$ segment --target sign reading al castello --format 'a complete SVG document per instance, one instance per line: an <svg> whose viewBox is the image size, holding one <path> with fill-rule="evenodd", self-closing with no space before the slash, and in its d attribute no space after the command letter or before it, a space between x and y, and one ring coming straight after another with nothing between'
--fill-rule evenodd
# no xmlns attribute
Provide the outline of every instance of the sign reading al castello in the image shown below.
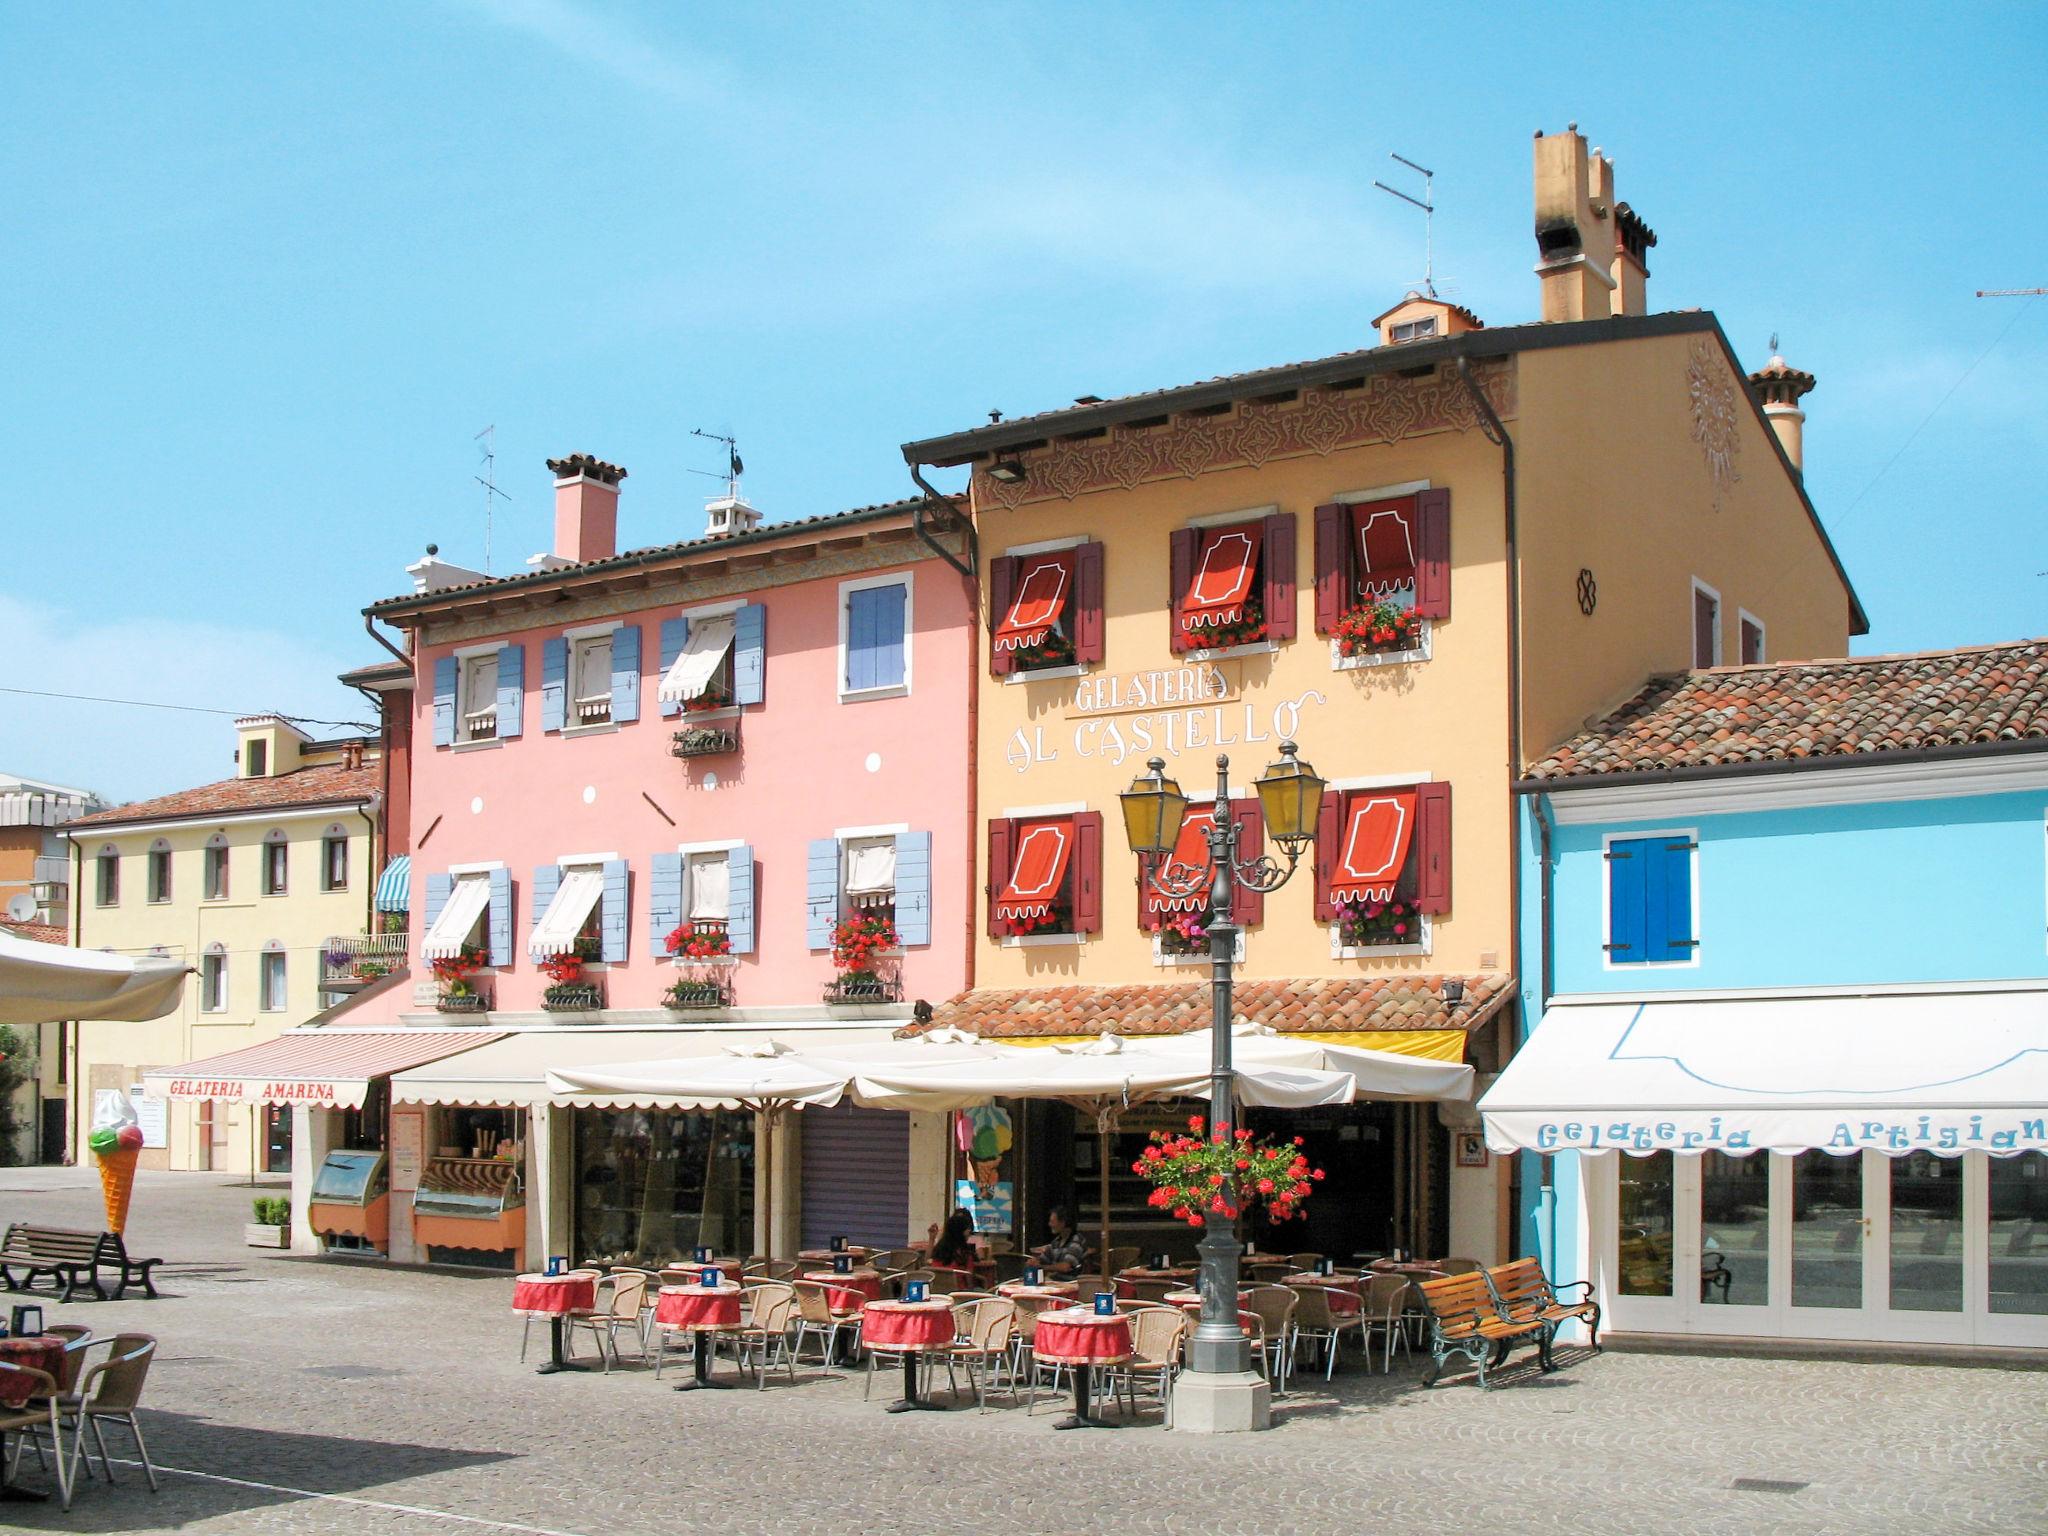
<svg viewBox="0 0 2048 1536"><path fill-rule="evenodd" d="M1323 691L1311 688L1268 704L1244 699L1235 681L1216 663L1199 663L1174 667L1078 678L1065 704L1061 723L1020 725L1009 735L1004 759L1019 775L1061 760L1063 753L1115 767L1156 756L1171 760L1185 753L1273 743L1296 737L1308 712L1322 710L1330 701Z"/></svg>

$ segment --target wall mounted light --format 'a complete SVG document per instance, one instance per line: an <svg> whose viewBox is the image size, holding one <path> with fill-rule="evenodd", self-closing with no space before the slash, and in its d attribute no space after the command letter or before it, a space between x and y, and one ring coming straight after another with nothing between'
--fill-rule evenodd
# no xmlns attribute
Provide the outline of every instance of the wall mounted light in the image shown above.
<svg viewBox="0 0 2048 1536"><path fill-rule="evenodd" d="M988 477L1002 484L1013 484L1020 483L1026 479L1026 470L1021 461L1015 457L997 458L987 469Z"/></svg>

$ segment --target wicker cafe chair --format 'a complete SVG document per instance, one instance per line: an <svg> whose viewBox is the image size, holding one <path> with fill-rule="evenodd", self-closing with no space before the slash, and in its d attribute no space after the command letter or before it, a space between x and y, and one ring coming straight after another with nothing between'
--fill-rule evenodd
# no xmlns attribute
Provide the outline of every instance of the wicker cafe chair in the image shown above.
<svg viewBox="0 0 2048 1536"><path fill-rule="evenodd" d="M590 1313L574 1313L565 1320L565 1354L568 1340L579 1327L591 1333L607 1375L618 1358L618 1330L623 1326L633 1333L642 1362L647 1358L647 1343L642 1320L648 1277L644 1271L622 1269L615 1271L600 1282L596 1306Z"/></svg>
<svg viewBox="0 0 2048 1536"><path fill-rule="evenodd" d="M1129 1299L1146 1303L1163 1304L1170 1293L1185 1288L1186 1282L1173 1280L1135 1279L1120 1282L1121 1286L1130 1293Z"/></svg>
<svg viewBox="0 0 2048 1536"><path fill-rule="evenodd" d="M1405 1320L1411 1288L1409 1279L1403 1275L1374 1273L1368 1278L1363 1288L1363 1307L1360 1318L1369 1363L1372 1338L1377 1333L1384 1337L1382 1373L1390 1372L1393 1344L1398 1340L1404 1353L1412 1353Z"/></svg>
<svg viewBox="0 0 2048 1536"><path fill-rule="evenodd" d="M838 1344L842 1332L857 1342L860 1326L860 1312L834 1312L830 1287L820 1282L799 1280L791 1282L796 1297L796 1321L792 1351L793 1359L799 1362L806 1339L816 1336L821 1340L819 1363L828 1369L838 1357Z"/></svg>
<svg viewBox="0 0 2048 1536"><path fill-rule="evenodd" d="M958 1337L939 1356L945 1361L951 1390L958 1391L954 1370L956 1360L967 1369L979 1411L986 1412L987 1377L1010 1359L1017 1309L1009 1298L984 1295L967 1305L954 1307ZM1013 1374L1009 1386L1014 1397L1016 1385Z"/></svg>
<svg viewBox="0 0 2048 1536"><path fill-rule="evenodd" d="M1104 1263L1105 1270L1112 1276L1126 1269L1136 1267L1141 1257L1141 1249L1136 1245L1118 1245L1108 1247Z"/></svg>
<svg viewBox="0 0 2048 1536"><path fill-rule="evenodd" d="M1452 1257L1435 1261L1433 1267L1445 1275L1458 1275L1479 1272L1485 1267L1475 1259L1460 1257Z"/></svg>
<svg viewBox="0 0 2048 1536"><path fill-rule="evenodd" d="M1291 1359L1304 1338L1315 1341L1323 1351L1326 1381L1331 1379L1339 1354L1340 1339L1344 1333L1356 1333L1369 1358L1369 1338L1362 1310L1349 1308L1340 1311L1332 1306L1331 1288L1317 1285L1302 1285L1293 1288L1298 1300L1290 1349Z"/></svg>
<svg viewBox="0 0 2048 1536"><path fill-rule="evenodd" d="M757 1388L765 1390L766 1376L779 1349L791 1381L795 1380L795 1359L791 1340L797 1306L795 1286L784 1282L771 1282L745 1288L742 1295L743 1324L737 1333L711 1336L732 1339L739 1368L744 1372L750 1355L759 1350L759 1358L756 1364Z"/></svg>
<svg viewBox="0 0 2048 1536"><path fill-rule="evenodd" d="M902 1247L888 1250L872 1255L868 1261L868 1265L880 1271L904 1270L919 1267L926 1263L928 1257L921 1249Z"/></svg>
<svg viewBox="0 0 2048 1536"><path fill-rule="evenodd" d="M1037 1318L1044 1312L1062 1308L1070 1304L1063 1299L1039 1296L1012 1297L1013 1310L1012 1355L1010 1370L1013 1394L1017 1380L1028 1370L1035 1379L1037 1366L1033 1350Z"/></svg>
<svg viewBox="0 0 2048 1536"><path fill-rule="evenodd" d="M1284 1394L1291 1367L1291 1352L1294 1321L1300 1299L1294 1291L1282 1285L1253 1285L1240 1294L1239 1309L1257 1316L1261 1325L1255 1341L1261 1362L1277 1394Z"/></svg>
<svg viewBox="0 0 2048 1536"><path fill-rule="evenodd" d="M60 1323L45 1326L45 1335L62 1339L66 1347L55 1375L60 1412L68 1417L75 1411L77 1383L89 1350L96 1345L91 1328L85 1325ZM34 1427L20 1433L14 1452L14 1462L17 1466L23 1442L34 1451L40 1468L47 1470L50 1463L44 1451L40 1434ZM86 1470L91 1475L89 1462Z"/></svg>
<svg viewBox="0 0 2048 1536"><path fill-rule="evenodd" d="M102 1474L111 1485L114 1480L102 1425L113 1421L125 1424L133 1440L152 1494L161 1490L136 1413L158 1341L151 1335L135 1333L115 1336L110 1357L88 1370L79 1384L72 1447L72 1483L75 1487L78 1463L83 1451L84 1431L89 1425L100 1456Z"/></svg>
<svg viewBox="0 0 2048 1536"><path fill-rule="evenodd" d="M883 1273L883 1284L892 1299L902 1299L910 1282L922 1280L928 1284L934 1293L943 1294L933 1283L934 1273L931 1269L917 1268L897 1270Z"/></svg>
<svg viewBox="0 0 2048 1536"><path fill-rule="evenodd" d="M996 1283L1002 1283L1021 1279L1024 1270L1034 1262L1028 1254L1012 1251L996 1252L991 1258Z"/></svg>
<svg viewBox="0 0 2048 1536"><path fill-rule="evenodd" d="M1173 1383L1181 1366L1185 1342L1193 1326L1193 1319L1177 1307L1141 1306L1129 1316L1134 1350L1130 1361L1116 1370L1116 1381L1122 1384L1131 1416L1137 1416L1136 1390L1140 1381L1148 1381L1160 1404L1167 1428L1172 1424L1171 1397Z"/></svg>
<svg viewBox="0 0 2048 1536"><path fill-rule="evenodd" d="M776 1282L792 1282L800 1275L802 1267L798 1262L787 1260L748 1259L744 1267L744 1277L747 1283L754 1284Z"/></svg>
<svg viewBox="0 0 2048 1536"><path fill-rule="evenodd" d="M1313 1271L1316 1265L1325 1255L1319 1252L1296 1252L1289 1256L1288 1262L1294 1272L1306 1272Z"/></svg>
<svg viewBox="0 0 2048 1536"><path fill-rule="evenodd" d="M0 1378L13 1384L23 1377L29 1378L28 1400L21 1409L0 1404L0 1438L8 1431L17 1431L8 1481L12 1483L23 1443L32 1434L47 1428L53 1445L62 1508L68 1512L71 1503L73 1466L63 1454L62 1415L55 1378L46 1372L0 1360Z"/></svg>

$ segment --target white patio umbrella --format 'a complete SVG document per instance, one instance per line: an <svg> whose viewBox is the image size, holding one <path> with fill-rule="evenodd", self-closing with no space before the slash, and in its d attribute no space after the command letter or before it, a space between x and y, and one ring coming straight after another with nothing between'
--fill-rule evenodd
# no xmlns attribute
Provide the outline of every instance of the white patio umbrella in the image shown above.
<svg viewBox="0 0 2048 1536"><path fill-rule="evenodd" d="M0 932L0 1024L21 1024L76 1020L139 1022L160 1017L179 1007L184 977L191 969L176 959L127 956L25 940Z"/></svg>
<svg viewBox="0 0 2048 1536"><path fill-rule="evenodd" d="M1472 1066L1459 1062L1448 1062L1348 1045L1321 1045L1322 1065L1328 1070L1349 1073L1357 1084L1356 1096L1361 1099L1409 1100L1463 1100L1471 1098L1475 1074Z"/></svg>

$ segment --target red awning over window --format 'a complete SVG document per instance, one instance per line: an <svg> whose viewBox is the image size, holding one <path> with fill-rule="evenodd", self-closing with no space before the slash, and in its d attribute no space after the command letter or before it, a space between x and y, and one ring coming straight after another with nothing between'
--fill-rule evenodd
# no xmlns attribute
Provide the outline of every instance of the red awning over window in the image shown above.
<svg viewBox="0 0 2048 1536"><path fill-rule="evenodd" d="M1218 530L1205 537L1190 585L1183 597L1181 608L1183 627L1192 632L1239 622L1252 586L1261 546L1262 529L1257 523Z"/></svg>
<svg viewBox="0 0 2048 1536"><path fill-rule="evenodd" d="M997 627L992 641L997 652L1031 648L1041 643L1065 609L1074 585L1074 551L1065 550L1022 558L1013 600Z"/></svg>
<svg viewBox="0 0 2048 1536"><path fill-rule="evenodd" d="M1414 584L1416 576L1416 536L1413 501L1392 504L1378 503L1363 504L1353 510L1360 551L1358 569L1360 590L1368 596L1383 596Z"/></svg>
<svg viewBox="0 0 2048 1536"><path fill-rule="evenodd" d="M1345 819L1342 843L1330 881L1329 899L1338 903L1391 900L1411 845L1416 819L1416 792L1407 790L1353 792Z"/></svg>
<svg viewBox="0 0 2048 1536"><path fill-rule="evenodd" d="M1168 867L1160 874L1169 884L1177 884L1189 871L1204 872L1209 871L1211 858L1208 837L1215 817L1212 803L1187 809ZM1148 879L1143 886L1145 915L1152 920L1170 913L1205 911L1208 905L1208 889L1206 881L1198 892L1182 897L1171 897L1161 894Z"/></svg>
<svg viewBox="0 0 2048 1536"><path fill-rule="evenodd" d="M1013 869L995 905L994 917L1010 922L1047 915L1059 899L1075 840L1072 821L1064 819L1027 822L1019 824Z"/></svg>

